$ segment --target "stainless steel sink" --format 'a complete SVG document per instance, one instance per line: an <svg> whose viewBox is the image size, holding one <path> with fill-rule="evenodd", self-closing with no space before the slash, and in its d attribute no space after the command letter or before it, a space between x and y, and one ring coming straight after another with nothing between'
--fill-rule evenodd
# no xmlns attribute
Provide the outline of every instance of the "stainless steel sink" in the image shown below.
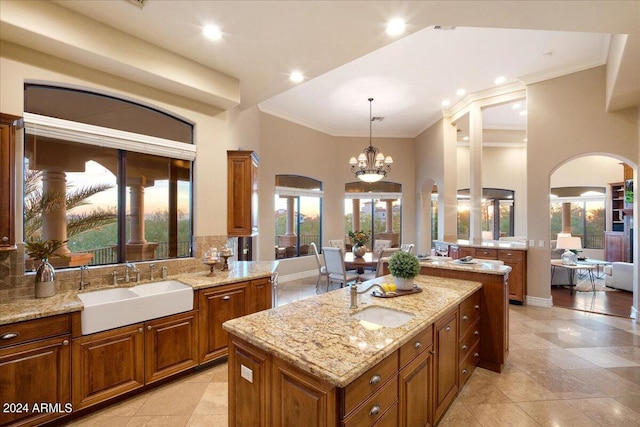
<svg viewBox="0 0 640 427"><path fill-rule="evenodd" d="M351 315L356 319L384 327L395 328L403 325L412 319L414 315L410 313L380 306L370 306Z"/></svg>
<svg viewBox="0 0 640 427"><path fill-rule="evenodd" d="M140 285L129 288L114 288L78 294L84 305L81 315L81 328L83 336L89 334L191 310L193 309L193 287L171 280Z"/></svg>

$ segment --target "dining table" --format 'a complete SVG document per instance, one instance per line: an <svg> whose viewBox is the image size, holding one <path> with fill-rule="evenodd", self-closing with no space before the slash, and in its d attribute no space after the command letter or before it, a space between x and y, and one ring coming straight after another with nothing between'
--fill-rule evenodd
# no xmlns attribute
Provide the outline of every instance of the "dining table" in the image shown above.
<svg viewBox="0 0 640 427"><path fill-rule="evenodd" d="M367 252L361 257L356 257L351 251L347 251L344 256L345 270L357 270L359 274L364 273L365 268L374 269L377 267L378 257L372 252Z"/></svg>

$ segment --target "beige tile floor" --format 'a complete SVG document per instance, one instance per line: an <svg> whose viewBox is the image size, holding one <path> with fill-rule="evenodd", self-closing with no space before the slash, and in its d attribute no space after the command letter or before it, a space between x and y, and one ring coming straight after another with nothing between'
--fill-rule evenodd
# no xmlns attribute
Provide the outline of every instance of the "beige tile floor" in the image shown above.
<svg viewBox="0 0 640 427"><path fill-rule="evenodd" d="M505 370L500 374L477 368L440 423L440 427L477 426L640 426L640 326L626 319L559 308L548 309L528 306L510 306L510 355ZM75 426L227 426L227 364L221 363L115 404L67 424ZM279 284L279 305L314 295L316 278L309 278Z"/></svg>

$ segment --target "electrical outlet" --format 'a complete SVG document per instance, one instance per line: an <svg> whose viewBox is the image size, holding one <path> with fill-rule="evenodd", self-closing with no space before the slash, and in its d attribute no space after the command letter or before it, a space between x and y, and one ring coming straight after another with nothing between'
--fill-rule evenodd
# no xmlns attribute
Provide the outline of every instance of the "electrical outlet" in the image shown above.
<svg viewBox="0 0 640 427"><path fill-rule="evenodd" d="M543 240L539 240L538 243L538 247L543 248L545 243L545 241Z"/></svg>
<svg viewBox="0 0 640 427"><path fill-rule="evenodd" d="M535 247L535 240L531 239L533 240L529 240L529 246L531 247Z"/></svg>

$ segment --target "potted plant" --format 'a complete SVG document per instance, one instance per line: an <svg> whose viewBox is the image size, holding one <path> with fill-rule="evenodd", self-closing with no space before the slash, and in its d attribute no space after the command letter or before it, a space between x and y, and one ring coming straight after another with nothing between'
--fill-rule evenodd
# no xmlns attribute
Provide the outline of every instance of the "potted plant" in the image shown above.
<svg viewBox="0 0 640 427"><path fill-rule="evenodd" d="M397 289L402 290L410 290L414 288L413 279L419 274L420 268L419 262L416 256L410 253L402 251L397 251L390 257L389 266L390 273L394 276Z"/></svg>
<svg viewBox="0 0 640 427"><path fill-rule="evenodd" d="M49 297L55 295L55 271L52 265L48 261L50 257L57 256L67 258L59 254L55 254L66 242L53 239L46 240L36 239L32 239L25 243L26 252L31 258L42 261L36 270L35 281L35 294L36 298Z"/></svg>
<svg viewBox="0 0 640 427"><path fill-rule="evenodd" d="M356 231L349 231L349 237L351 238L353 245L352 249L355 256L358 257L362 257L366 252L366 244L370 236L360 229Z"/></svg>

